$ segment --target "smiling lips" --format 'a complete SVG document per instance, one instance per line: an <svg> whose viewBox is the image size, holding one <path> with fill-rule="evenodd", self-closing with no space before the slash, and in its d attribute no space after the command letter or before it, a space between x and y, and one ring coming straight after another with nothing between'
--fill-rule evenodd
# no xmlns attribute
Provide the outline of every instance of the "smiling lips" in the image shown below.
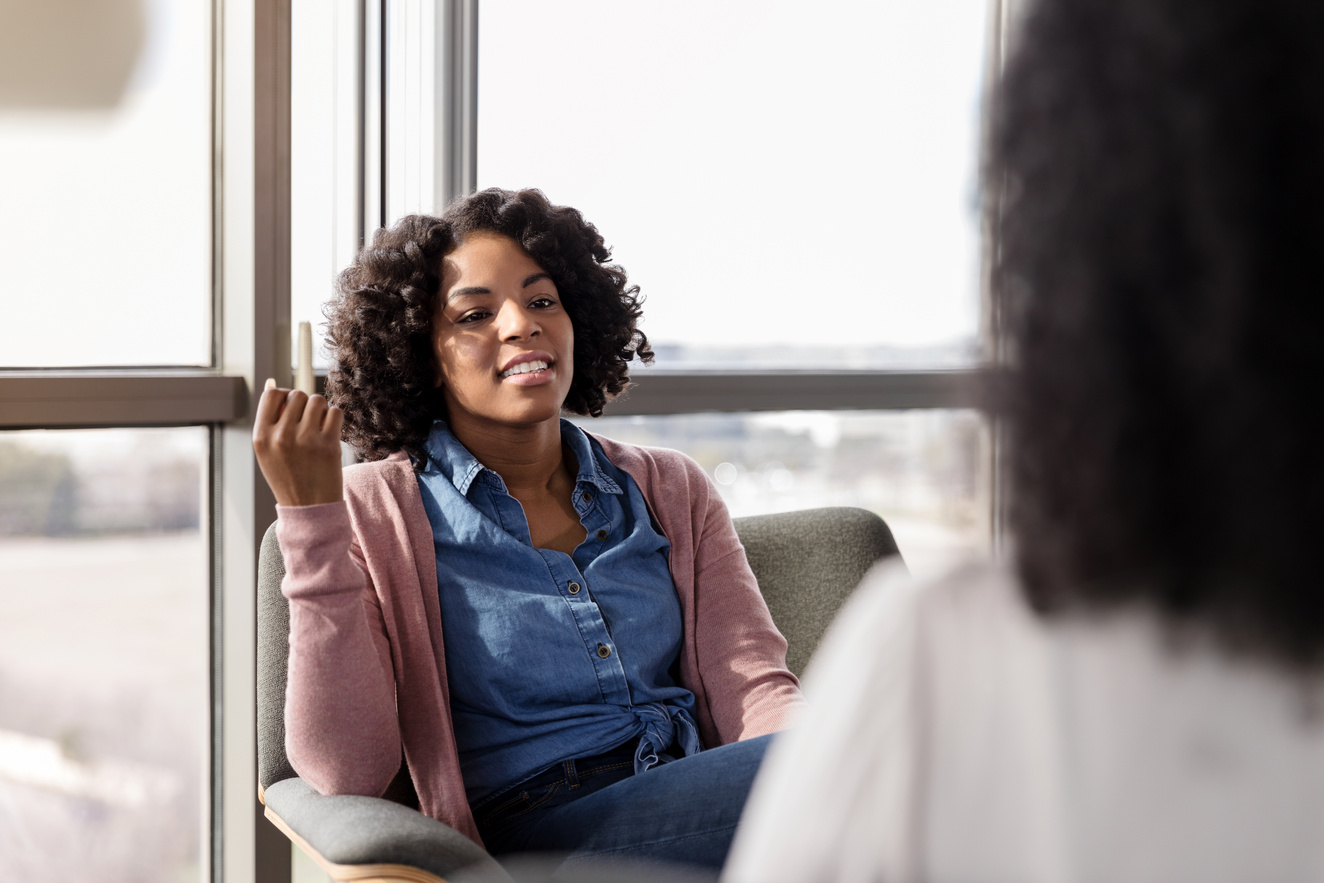
<svg viewBox="0 0 1324 883"><path fill-rule="evenodd" d="M518 363L507 370L501 373L500 377L504 379L515 375L531 373L546 370L549 366L548 362L540 360L535 360Z"/></svg>
<svg viewBox="0 0 1324 883"><path fill-rule="evenodd" d="M533 386L551 382L555 375L553 369L554 363L549 353L538 351L530 351L515 357L499 375L501 381L508 381L518 385Z"/></svg>

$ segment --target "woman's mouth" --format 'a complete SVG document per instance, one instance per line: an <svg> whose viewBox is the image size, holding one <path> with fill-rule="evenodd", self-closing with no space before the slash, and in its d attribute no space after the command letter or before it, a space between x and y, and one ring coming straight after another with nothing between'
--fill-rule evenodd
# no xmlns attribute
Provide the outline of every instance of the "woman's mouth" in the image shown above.
<svg viewBox="0 0 1324 883"><path fill-rule="evenodd" d="M532 361L522 362L511 367L499 375L501 379L506 379L513 376L535 373L545 371L550 367L549 363L541 360L534 360Z"/></svg>

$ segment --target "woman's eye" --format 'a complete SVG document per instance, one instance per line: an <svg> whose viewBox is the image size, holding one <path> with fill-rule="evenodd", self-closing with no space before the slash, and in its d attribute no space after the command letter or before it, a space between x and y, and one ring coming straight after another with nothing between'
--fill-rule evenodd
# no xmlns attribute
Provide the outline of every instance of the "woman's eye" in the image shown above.
<svg viewBox="0 0 1324 883"><path fill-rule="evenodd" d="M535 299L531 304L532 307L544 309L556 305L556 300L546 296L542 296Z"/></svg>
<svg viewBox="0 0 1324 883"><path fill-rule="evenodd" d="M468 313L457 319L455 324L469 324L480 320L487 317L490 314L485 310L477 310Z"/></svg>

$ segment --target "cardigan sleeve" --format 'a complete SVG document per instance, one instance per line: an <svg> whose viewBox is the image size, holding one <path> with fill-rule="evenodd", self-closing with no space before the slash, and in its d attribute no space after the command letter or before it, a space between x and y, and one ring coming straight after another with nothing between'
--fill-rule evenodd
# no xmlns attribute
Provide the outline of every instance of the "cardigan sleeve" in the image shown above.
<svg viewBox="0 0 1324 883"><path fill-rule="evenodd" d="M290 650L285 712L287 756L296 771L322 794L382 795L399 769L401 744L390 649L380 605L355 540L345 502L299 507L278 507L278 535L287 570L281 589L290 602Z"/></svg>
<svg viewBox="0 0 1324 883"><path fill-rule="evenodd" d="M693 463L690 473L694 544L694 641L699 673L708 697L708 710L722 744L752 738L781 730L792 723L793 714L803 703L798 681L785 665L787 643L773 621L724 503L702 468Z"/></svg>

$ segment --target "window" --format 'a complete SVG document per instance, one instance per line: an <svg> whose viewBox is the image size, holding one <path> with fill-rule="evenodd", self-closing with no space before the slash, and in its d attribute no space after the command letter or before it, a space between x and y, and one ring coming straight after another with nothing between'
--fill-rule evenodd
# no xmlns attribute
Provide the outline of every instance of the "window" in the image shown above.
<svg viewBox="0 0 1324 883"><path fill-rule="evenodd" d="M209 575L204 501L209 459L208 431L201 428L0 432L0 875L7 879L198 880L204 863L203 795L207 794L209 678Z"/></svg>
<svg viewBox="0 0 1324 883"><path fill-rule="evenodd" d="M811 13L788 1L634 3L578 0L553 5L512 1L482 5L477 70L477 186L538 186L554 201L574 205L596 224L645 297L643 326L657 354L655 367L634 369L635 389L585 426L613 437L682 449L704 462L736 515L829 505L859 505L885 516L916 573L939 571L961 553L990 546L991 442L972 405L967 373L979 360L980 223L975 199L988 6L984 0L819 5Z"/></svg>
<svg viewBox="0 0 1324 883"><path fill-rule="evenodd" d="M584 429L626 442L679 449L694 457L714 481L733 517L828 506L851 506L873 510L886 520L911 572L920 577L940 572L969 550L985 548L988 532L987 441L982 421L974 411L931 409L879 411L796 411L753 413L720 413L575 419Z"/></svg>
<svg viewBox="0 0 1324 883"><path fill-rule="evenodd" d="M554 201L576 206L597 226L646 298L644 327L658 352L658 367L931 369L971 366L978 356L979 223L974 199L986 13L984 0L933 0L805 5L784 0L749 0L619 3L612 0L568 0L554 4L509 1L483 4L478 55L478 186L539 187Z"/></svg>
<svg viewBox="0 0 1324 883"><path fill-rule="evenodd" d="M317 369L329 367L322 344L322 308L333 293L335 276L353 260L364 237L364 103L360 91L365 66L361 12L354 4L327 3L322 0L293 0L291 7L291 307L292 328L297 334L298 322L310 322L314 332L313 360Z"/></svg>
<svg viewBox="0 0 1324 883"><path fill-rule="evenodd" d="M258 539L275 514L248 445L253 393L269 375L287 384L294 321L311 320L367 229L486 184L537 185L598 223L650 300L645 326L661 357L594 428L627 440L669 442L698 456L739 514L844 501L884 513L917 571L986 536L988 440L964 387L979 348L973 163L985 4L974 0L792 8L786 3L484 3L468 0L429 4L375 0L320 5L312 0L143 0L145 42L123 102L100 110L26 109L1 105L0 252L7 259L0 338L0 471L11 469L0 502L0 601L24 629L0 635L0 866L30 878L13 845L22 834L4 788L68 809L67 792L12 777L13 758L42 754L56 770L87 770L98 757L126 775L165 769L173 797L152 792L158 829L109 844L93 877L147 879L128 852L165 854L164 879L289 879L289 844L263 820L254 797L252 597ZM19 646L66 659L75 626L49 636L45 597L9 588L42 579L61 587L62 617L79 624L126 614L104 594L75 607L85 583L132 571L175 629L160 645L123 653L87 646L109 660L85 681L110 698L125 668L162 678L136 698L145 720L124 721L105 701L78 702L54 680L62 663L48 659L50 685L26 669L14 687ZM746 210L729 221L700 206L666 216L677 195L729 191ZM824 253L861 254L890 269L861 287L852 268L783 262ZM867 457L897 465L872 487L834 484L834 470ZM138 826L138 810L118 805L79 823ZM798 223L790 240L772 218L818 218L823 207L855 224ZM833 311L890 318L878 325L821 314L827 291ZM170 740L141 730L174 714ZM503 66L538 83L533 91L503 79ZM153 581L141 573L167 563L178 579ZM144 462L167 470L163 480L134 477ZM60 857L73 868L95 854L79 847ZM839 194L867 190L864 215ZM542 126L530 143L520 120ZM192 718L199 695L212 704Z"/></svg>
<svg viewBox="0 0 1324 883"><path fill-rule="evenodd" d="M287 101L288 27L279 4L260 0L151 0L141 3L110 1L71 19L62 4L28 4L16 31L29 57L66 60L58 68L29 63L24 82L61 83L97 101L29 103L0 88L0 150L6 157L0 218L7 267L0 332L0 458L9 470L0 500L0 601L5 607L0 667L41 666L5 680L0 743L0 866L14 877L179 880L251 879L273 836L255 800L252 608L256 541L275 513L252 461L247 421L256 376L288 379L288 351L277 332L288 327L288 128L281 119ZM122 95L94 81L102 72L72 48L108 43L125 35L129 82ZM127 647L93 643L109 623Z"/></svg>
<svg viewBox="0 0 1324 883"><path fill-rule="evenodd" d="M6 196L0 215L0 252L4 265L5 319L0 324L0 368L212 364L210 20L206 3L157 1L147 5L145 40L127 87L117 106L84 110L0 109L0 137L5 159L0 165L0 191Z"/></svg>

